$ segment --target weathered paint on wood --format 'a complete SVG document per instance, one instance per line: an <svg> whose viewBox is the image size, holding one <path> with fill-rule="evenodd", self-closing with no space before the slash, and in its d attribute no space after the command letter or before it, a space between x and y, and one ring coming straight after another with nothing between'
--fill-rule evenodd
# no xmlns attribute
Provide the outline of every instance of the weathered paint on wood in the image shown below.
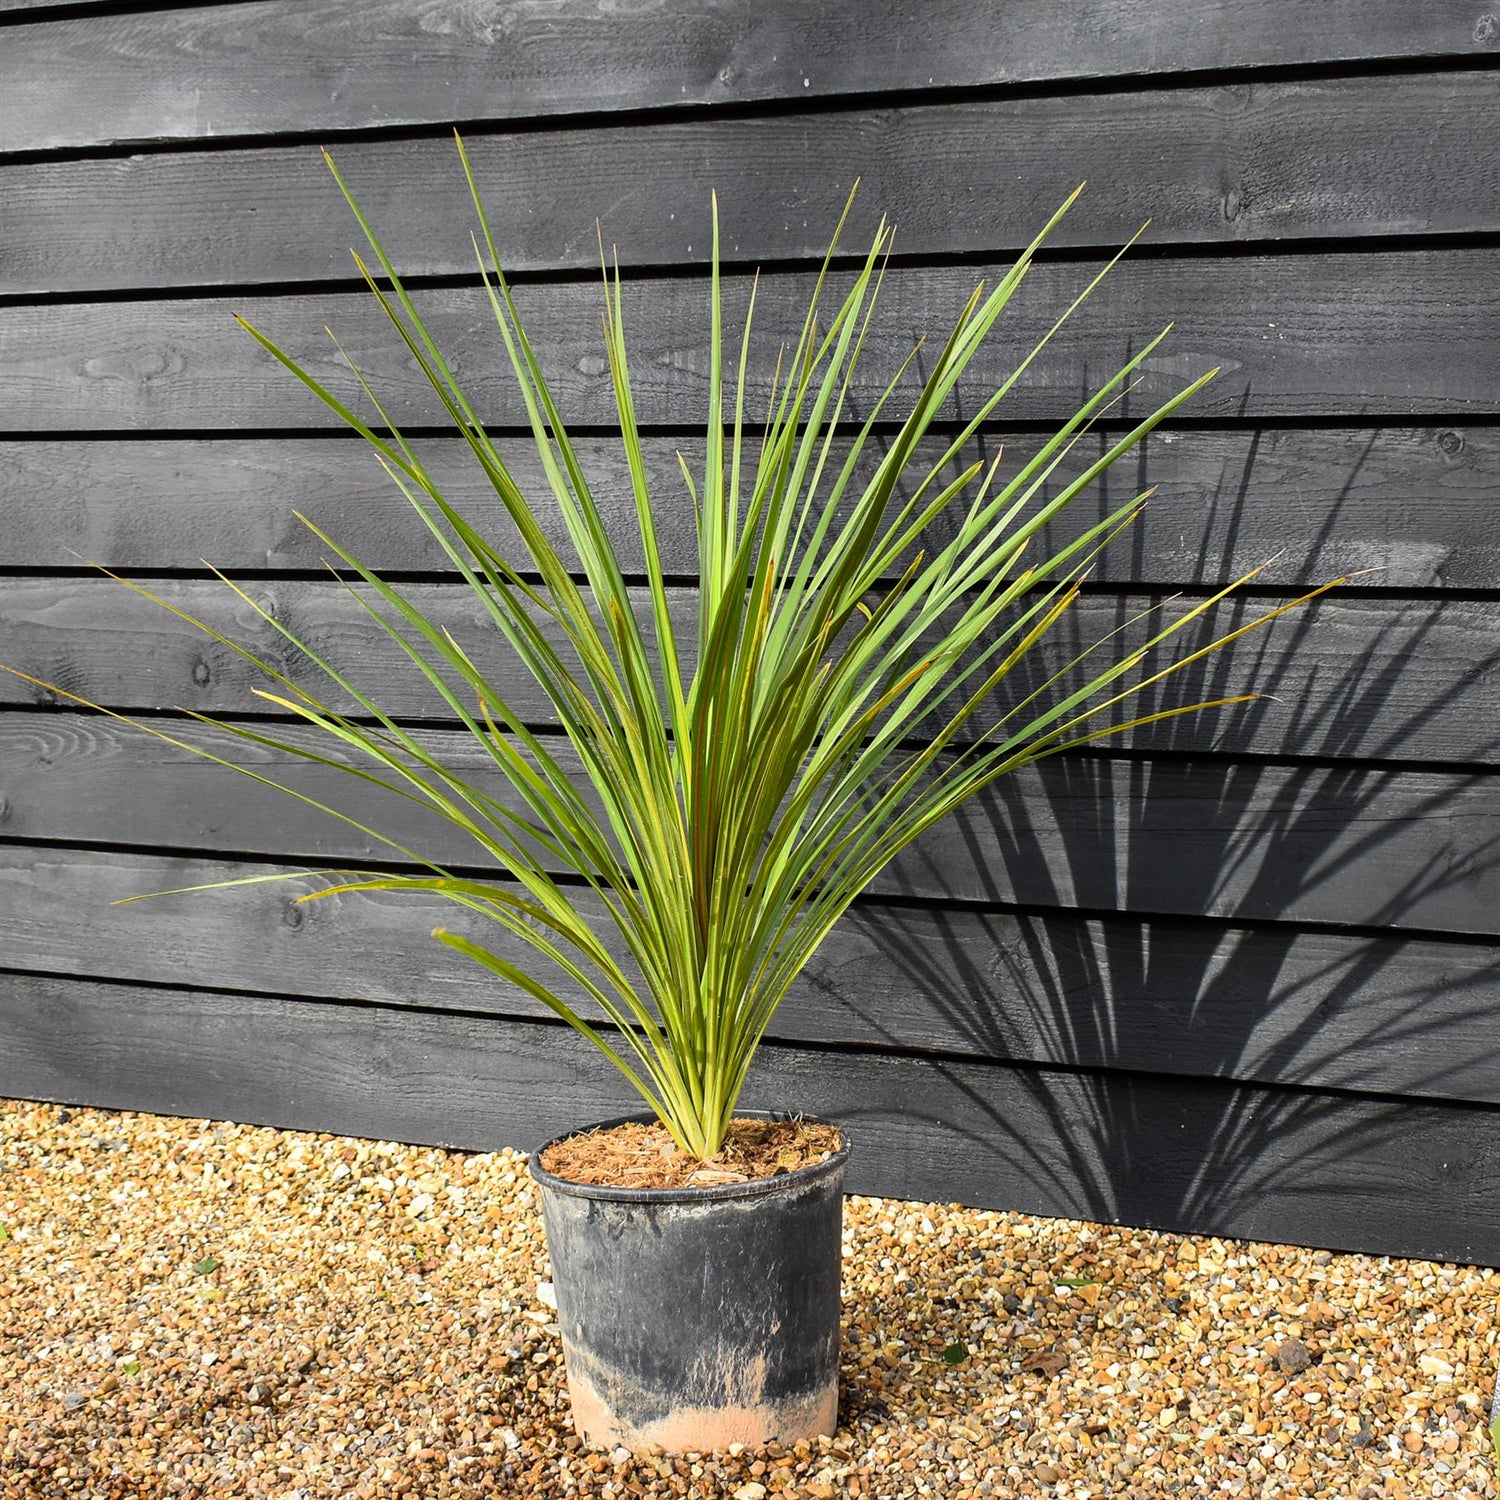
<svg viewBox="0 0 1500 1500"><path fill-rule="evenodd" d="M1252 690L1272 699L1150 726L1122 741L1140 748L1495 763L1500 745L1500 604L1493 600L1430 600L1401 604L1334 594L1282 619L1228 654L1210 658L1131 701L1140 711ZM251 690L270 685L256 667L182 619L109 580L17 577L0 592L0 629L9 665L114 709L181 708L230 713L262 707ZM278 580L255 585L254 598L323 658L346 670L357 687L379 685L383 708L396 716L452 720L452 710L340 584ZM417 583L407 586L413 602L453 635L523 719L544 728L550 705L464 585ZM152 584L161 599L219 629L336 706L356 706L221 583L171 580ZM1138 617L1152 597L1088 595L1056 627L1053 648L1068 655ZM48 693L8 674L0 674L0 705L51 702ZM1272 605L1265 600L1226 604L1214 618L1221 631L1239 626ZM690 661L696 608L689 590L679 590L674 614L683 627L682 653ZM1040 686L1038 662L1017 667L1011 695ZM1212 638L1201 620L1172 641L1198 646ZM1163 604L1164 620L1187 604Z"/></svg>
<svg viewBox="0 0 1500 1500"><path fill-rule="evenodd" d="M1493 942L1367 936L1272 926L997 911L963 905L910 905L862 901L825 943L776 1018L772 1033L780 1038L1120 1070L1133 1070L1500 1103L1500 1074L1492 1018L1500 981L1500 948ZM277 872L272 864L0 844L0 968L473 1012L525 1020L543 1014L530 998L429 938L436 924L458 931L523 965L588 1015L603 1017L589 996L493 923L433 897L393 892L345 893L298 905L296 897L319 882L273 881L170 897L153 893ZM582 904L608 934L603 913L584 897Z"/></svg>
<svg viewBox="0 0 1500 1500"><path fill-rule="evenodd" d="M28 13L64 9L70 13L89 10L112 11L118 9L118 0L0 0L0 16L12 17L19 22L34 24L42 20L51 21L51 17L39 17ZM211 5L217 0L208 0Z"/></svg>
<svg viewBox="0 0 1500 1500"><path fill-rule="evenodd" d="M1059 418L1151 335L1175 319L1178 332L1145 369L1124 413L1137 416L1211 368L1223 372L1192 406L1194 417L1490 415L1500 406L1500 250L1454 250L1127 262L1060 333L1007 398L1003 415L1022 420ZM323 428L337 420L233 323L242 311L360 409L368 405L322 328L329 324L400 424L444 423L438 402L366 291L318 296L27 305L0 308L0 405L8 431ZM638 417L644 423L692 422L707 412L707 287L701 278L665 277L626 288ZM565 419L577 425L618 422L599 326L599 288L569 281L523 287L517 300ZM891 270L852 390L852 411L866 413L918 339L956 318L974 285L998 267L901 267ZM525 420L482 291L462 288L423 292L419 303L437 344L462 374L481 417L492 425ZM1007 310L1001 332L976 356L956 401L967 412L1011 373L1017 350L1034 344L1095 272L1095 266L1048 263L1037 266ZM765 404L779 340L800 325L812 283L802 273L761 278L748 380L750 410ZM737 328L750 281L735 277L727 288L725 317Z"/></svg>
<svg viewBox="0 0 1500 1500"><path fill-rule="evenodd" d="M1492 1109L1133 1075L1076 1073L876 1054L765 1048L746 1104L813 1111L845 1124L855 1145L849 1189L1214 1234L1453 1260L1500 1260ZM0 1055L0 1093L484 1149L536 1145L552 1134L627 1110L631 1103L606 1062L560 1028L400 1010L366 1011L353 1026L347 1008L236 994L206 994L0 974L0 1013L13 1044Z"/></svg>
<svg viewBox="0 0 1500 1500"><path fill-rule="evenodd" d="M895 221L902 255L1020 251L1081 180L1092 184L1049 243L1114 248L1150 218L1149 244L1220 243L1500 230L1500 129L1496 123L1494 74L1446 73L923 106L905 109L468 136L466 144L512 271L597 268L596 222L633 265L707 263L709 190L717 190L724 258L747 263L821 258L854 181L862 184L846 243L856 249L883 213ZM349 246L363 239L314 146L75 160L56 157L0 169L0 201L7 203L0 294L247 285L351 277ZM344 142L336 162L389 251L407 273L472 273L474 210L451 140Z"/></svg>
<svg viewBox="0 0 1500 1500"><path fill-rule="evenodd" d="M1349 588L1493 589L1500 586L1500 427L1268 428L1245 431L1180 428L1158 432L1075 508L1080 521L1093 521L1142 489L1155 491L1127 541L1101 555L1093 575L1098 581L1169 585L1222 583L1279 554L1274 579L1288 587L1355 572ZM204 559L235 574L320 570L330 550L295 516L299 511L377 570L449 571L452 564L362 443L306 438L0 440L0 467L11 502L0 508L0 556L6 567L65 571L82 557L111 568L173 570L198 568ZM695 575L698 545L675 454L701 468L703 435L690 432L645 440L646 467L659 508L659 546L669 574ZM446 496L510 557L518 556L518 538L466 448L458 440L434 439L417 444ZM623 450L617 437L581 437L581 458L628 574L644 572ZM501 450L554 544L565 545L565 534L528 436L501 440ZM974 455L990 461L1003 443L1002 475L1017 472L1041 435L1019 430L974 446ZM1085 462L1101 454L1104 437L1084 445Z"/></svg>
<svg viewBox="0 0 1500 1500"><path fill-rule="evenodd" d="M1020 10L1002 0L930 0L915 9L896 0L841 0L809 9L797 0L706 0L687 8L658 5L618 8L604 0L514 4L501 0L441 0L415 8L401 0L367 0L354 13L336 0L255 1L14 26L5 40L13 84L0 99L0 151L388 126L811 99L901 90L1023 84L1389 58L1491 56L1500 42L1493 19L1476 0L1425 0L1419 12L1400 0L1169 0L1035 0Z"/></svg>
<svg viewBox="0 0 1500 1500"><path fill-rule="evenodd" d="M924 837L876 880L875 891L904 898L1322 923L1491 935L1500 906L1500 780L1492 775L1280 765L1242 761L1127 760L1071 756L1006 777ZM338 862L396 859L389 847L289 796L97 715L16 712L0 715L0 835L9 838ZM247 742L202 738L199 742L448 866L490 869L490 857L473 839L407 801L319 766ZM425 752L506 805L518 800L464 732L425 730L416 733ZM339 751L310 730L286 726L275 733L326 756ZM575 759L559 746L560 764L576 768Z"/></svg>

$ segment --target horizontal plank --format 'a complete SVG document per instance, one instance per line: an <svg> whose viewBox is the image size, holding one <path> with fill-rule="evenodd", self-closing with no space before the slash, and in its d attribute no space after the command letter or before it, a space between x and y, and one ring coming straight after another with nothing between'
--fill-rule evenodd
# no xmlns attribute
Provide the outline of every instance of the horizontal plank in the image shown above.
<svg viewBox="0 0 1500 1500"><path fill-rule="evenodd" d="M772 1034L785 1040L918 1050L992 1059L1500 1103L1500 1054L1492 1033L1500 960L1497 945L1171 921L1021 914L876 902L859 904L827 940L773 1022ZM579 987L479 915L415 893L349 893L298 906L303 881L275 881L138 902L131 897L275 872L275 865L0 843L0 968L469 1011L523 1019L542 1013L533 1000L429 939L434 924L467 934L550 982L586 1015L603 1015ZM608 920L583 892L579 906L605 935Z"/></svg>
<svg viewBox="0 0 1500 1500"><path fill-rule="evenodd" d="M854 1146L848 1182L851 1191L1375 1253L1491 1263L1500 1262L1500 1211L1492 1191L1491 1110L1133 1076L1095 1075L776 1047L764 1050L744 1103L814 1112L845 1124ZM629 1109L618 1078L583 1043L555 1028L448 1015L321 1006L257 996L156 990L0 974L0 1093L479 1149L540 1144L547 1136Z"/></svg>
<svg viewBox="0 0 1500 1500"><path fill-rule="evenodd" d="M1244 919L1358 924L1500 937L1500 780L1492 776L1168 760L1147 762L1075 757L1046 763L1004 779L929 833L876 880L874 890L894 896ZM282 793L95 714L0 714L0 831L5 837L345 862L392 858L390 847ZM340 810L441 865L488 866L490 856L466 835L407 801L308 762L249 743L201 736L216 752L315 801ZM480 748L463 732L419 731L427 754L507 805L518 801ZM310 750L340 758L340 747L294 726L284 736ZM582 772L564 747L559 759L582 785Z"/></svg>
<svg viewBox="0 0 1500 1500"><path fill-rule="evenodd" d="M895 222L903 254L1019 251L1079 180L1096 183L1057 230L1055 244L1113 246L1149 217L1153 243L1210 243L1500 229L1500 174L1493 74L1451 73L942 105L938 107L470 136L467 146L486 200L495 206L508 270L597 267L596 218L635 265L707 262L709 187L717 189L725 258L742 262L820 258L853 182L863 184L848 243L857 246L883 212ZM0 169L0 198L10 206L0 252L0 293L73 292L309 281L352 274L347 247L361 236L315 149L300 147L67 161L56 157ZM450 140L346 142L336 160L393 257L410 274L472 272L474 209Z"/></svg>
<svg viewBox="0 0 1500 1500"><path fill-rule="evenodd" d="M1102 555L1093 575L1101 581L1168 585L1222 583L1280 553L1276 579L1292 587L1358 571L1350 587L1500 588L1500 535L1492 523L1500 498L1500 426L1163 431L1150 438L1076 510L1091 521L1131 494L1152 486L1155 493L1129 540ZM59 569L76 565L76 554L112 568L171 570L197 567L203 558L234 573L320 569L328 550L295 516L300 511L378 570L446 571L452 564L362 443L305 438L39 439L0 441L0 464L12 502L0 508L0 556L9 568ZM697 541L675 454L702 451L697 435L646 439L646 467L660 510L660 547L669 574L697 573ZM518 540L463 444L438 438L418 445L445 495L510 557ZM628 574L644 571L623 451L617 438L580 438L580 455ZM553 543L564 546L566 536L528 439L514 439L500 447ZM1014 472L1041 439L1037 433L1006 433L1003 472ZM1088 443L1084 462L1100 456L1107 438ZM993 458L996 442L987 439L974 456ZM1060 540L1071 533L1056 526L1045 535Z"/></svg>
<svg viewBox="0 0 1500 1500"><path fill-rule="evenodd" d="M1500 603L1490 601L1395 602L1329 595L1131 701L1143 711L1251 690L1275 696L1229 710L1174 719L1135 731L1127 742L1140 748L1495 763L1500 741ZM257 668L178 617L109 580L17 577L0 592L0 631L9 665L93 702L124 709L185 708L229 714L263 707L251 690L267 684ZM453 719L445 701L338 584L286 580L255 585L255 599L322 658L343 669L354 685L377 690L384 710L397 717ZM538 684L518 668L503 640L464 586L421 583L403 590L415 605L454 637L521 716L541 727L554 716ZM154 584L161 597L279 665L292 680L351 709L355 705L234 595L216 581L175 580ZM1129 623L1153 603L1149 596L1089 596L1068 612L1046 645L1013 672L1008 694L1013 701L1040 687L1049 662L1053 672L1086 646L1123 627L1120 650L1143 628ZM1186 651L1251 618L1269 606L1240 600L1173 639ZM52 695L9 674L0 674L0 705L48 703ZM691 662L696 603L690 590L674 593L684 663Z"/></svg>
<svg viewBox="0 0 1500 1500"><path fill-rule="evenodd" d="M1146 335L1177 319L1178 333L1143 368L1127 412L1142 412L1209 368L1223 373L1192 405L1195 417L1491 414L1500 406L1500 249L1127 262L1055 338L997 412L1019 420L1055 420ZM0 308L0 409L8 432L312 428L337 420L233 323L245 303L205 300L21 305ZM368 403L321 328L331 325L398 423L444 423L438 402L367 293L258 298L249 309L255 322L361 410ZM638 416L645 423L697 422L705 416L708 361L706 284L696 277L662 277L630 287L626 303ZM568 281L527 286L518 294L528 330L567 421L615 425L614 394L599 331L599 288ZM902 267L890 273L850 394L854 413L867 411L919 337L957 316L983 269ZM457 287L420 295L425 319L488 424L525 420L482 292ZM1093 273L1093 267L1046 262L1034 271L975 360L955 399L967 411L1012 373L1017 349L1033 345ZM747 380L749 410L763 409L776 366L778 341L799 326L812 283L801 273L761 279ZM729 327L737 325L750 282L735 277L725 296Z"/></svg>
<svg viewBox="0 0 1500 1500"><path fill-rule="evenodd" d="M1491 55L1498 41L1493 20L1468 0L1427 0L1418 14L1400 0L1330 0L1313 8L1288 0L1155 0L1035 0L1022 16L1000 0L932 0L915 11L892 0L844 0L809 11L795 0L715 0L686 9L576 0L563 7L440 0L415 9L399 0L367 0L356 19L337 0L253 1L12 26L5 41L12 82L0 104L0 151L419 124L847 96L884 91L1139 76L1309 63Z"/></svg>
<svg viewBox="0 0 1500 1500"><path fill-rule="evenodd" d="M0 15L47 10L65 9L70 13L86 10L115 10L118 6L118 0L0 0ZM23 16L23 20L33 22L33 17ZM217 0L209 0L210 4Z"/></svg>

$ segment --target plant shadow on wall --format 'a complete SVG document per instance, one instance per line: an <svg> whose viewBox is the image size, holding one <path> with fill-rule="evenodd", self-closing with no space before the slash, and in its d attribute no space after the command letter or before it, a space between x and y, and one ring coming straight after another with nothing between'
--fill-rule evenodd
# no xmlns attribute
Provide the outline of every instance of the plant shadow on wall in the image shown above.
<svg viewBox="0 0 1500 1500"><path fill-rule="evenodd" d="M975 1156L1020 1185L1033 1209L1106 1222L1118 1219L1257 1238L1308 1238L1294 1205L1300 1194L1336 1204L1318 1230L1333 1245L1368 1241L1372 1204L1339 1161L1390 1148L1404 1130L1401 1108L1345 1109L1348 1093L1495 1102L1500 1046L1487 1019L1497 964L1488 896L1500 867L1500 838L1463 826L1484 773L1431 771L1434 726L1463 719L1464 694L1500 664L1500 651L1473 657L1419 702L1403 660L1451 626L1442 604L1349 594L1315 604L1235 654L1195 663L1184 691L1211 698L1249 681L1269 695L1213 721L1168 720L1120 751L1083 750L998 782L904 854L850 916L845 943L820 956L806 977L819 1005L843 1016L828 1028L873 1043L932 1051L931 1069L968 1102ZM1010 1084L1030 1102L1020 1121L972 1084L973 1071L940 1053L1020 1063ZM1214 500L1231 551L1257 450L1251 444L1238 486L1227 482ZM1500 739L1475 728L1458 761L1491 761ZM1140 604L1104 593L1096 607L1116 625ZM1336 531L1337 507L1323 518L1320 543Z"/></svg>

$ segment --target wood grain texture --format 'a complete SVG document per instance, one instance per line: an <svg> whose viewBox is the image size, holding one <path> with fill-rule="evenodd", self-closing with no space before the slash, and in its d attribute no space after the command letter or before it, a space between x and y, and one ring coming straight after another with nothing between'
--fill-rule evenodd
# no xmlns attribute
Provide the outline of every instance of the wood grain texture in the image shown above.
<svg viewBox="0 0 1500 1500"><path fill-rule="evenodd" d="M1121 740L1139 748L1491 763L1500 755L1500 605L1493 601L1391 602L1333 595L1131 700L1143 710L1252 690L1275 697L1231 710L1165 721ZM268 684L256 668L188 623L109 580L19 578L0 591L0 631L9 665L94 702L125 709L185 708L230 713L260 708L251 689ZM338 584L280 581L255 585L254 598L320 656L345 670L357 687L377 688L385 710L398 717L452 719L448 705ZM524 719L545 727L550 707L534 680L518 671L507 647L464 585L421 584L404 592L459 642ZM321 674L221 583L173 580L156 584L159 596L244 644L317 694L325 692ZM1037 674L1134 619L1153 602L1149 596L1085 596L1056 629L1047 650L1013 673L1014 697L1041 685ZM0 674L0 705L50 702L50 694L8 674ZM1268 605L1258 600L1222 607L1215 618L1220 631L1245 623ZM685 634L696 607L685 589L675 613L684 624L683 656L696 649ZM1212 635L1200 623L1173 640L1186 646L1205 645Z"/></svg>
<svg viewBox="0 0 1500 1500"><path fill-rule="evenodd" d="M1500 1103L1500 1060L1491 1020L1500 980L1500 945L1225 924L893 904L877 899L859 903L823 945L774 1020L773 1036L835 1046L894 1048L993 1059ZM0 968L473 1012L524 1020L544 1015L533 1000L429 939L435 924L462 932L553 984L584 1015L603 1017L582 989L476 913L412 893L346 893L299 905L295 897L318 882L273 881L169 897L153 893L277 872L271 864L0 844ZM579 906L608 933L601 911L584 895Z"/></svg>
<svg viewBox="0 0 1500 1500"><path fill-rule="evenodd" d="M877 1055L767 1048L745 1104L812 1111L843 1123L854 1144L849 1190L1239 1237L1483 1263L1500 1261L1500 1214L1491 1191L1496 1163L1491 1110L1139 1076L1101 1075ZM541 1144L548 1136L629 1109L618 1080L575 1039L557 1029L457 1016L312 1005L258 996L165 991L0 974L0 1091L16 1095L483 1149Z"/></svg>
<svg viewBox="0 0 1500 1500"><path fill-rule="evenodd" d="M466 146L501 233L509 271L597 268L596 219L636 265L707 263L709 189L717 189L726 261L820 259L854 181L863 183L848 243L867 239L881 213L895 221L902 254L1019 251L1080 180L1094 183L1055 234L1053 244L1113 247L1149 218L1152 244L1237 242L1500 229L1500 141L1494 73L1439 74L989 102L877 111L470 136ZM314 147L297 147L64 161L56 157L0 169L0 198L8 207L0 250L0 294L303 282L352 275L347 246L363 239ZM474 212L451 140L346 142L336 150L340 169L395 259L408 273L471 273Z"/></svg>
<svg viewBox="0 0 1500 1500"><path fill-rule="evenodd" d="M34 17L26 13L64 9L70 12L89 10L117 10L117 0L0 0L0 16L16 16L20 21L30 24L37 24L43 20L51 20L51 17ZM217 0L209 0L210 4Z"/></svg>
<svg viewBox="0 0 1500 1500"><path fill-rule="evenodd" d="M398 0L369 0L354 14L336 0L258 1L12 26L6 42L13 83L0 98L0 151L497 119L832 97L898 90L1016 84L1356 60L1493 55L1500 40L1492 17L1477 0L1426 0L1419 13L1399 0L1330 0L1312 8L1291 0L1038 0L1021 11L1001 0L931 0L915 10L891 0L847 0L808 9L796 0L712 0L684 9L656 3L619 9L605 0L441 0L415 8Z"/></svg>
<svg viewBox="0 0 1500 1500"><path fill-rule="evenodd" d="M1280 553L1275 578L1290 587L1358 571L1349 588L1500 588L1500 534L1492 522L1500 501L1500 427L1424 427L1161 431L1076 506L1080 519L1093 520L1148 486L1156 491L1129 539L1101 556L1094 575L1099 581L1170 585L1223 583ZM0 508L0 561L9 568L65 569L84 557L113 568L195 569L204 558L236 574L321 569L328 550L295 516L300 511L378 570L448 571L448 559L361 442L226 437L221 439L0 440L0 466L11 502ZM702 435L647 438L645 463L660 510L660 547L669 573L696 574L697 545L675 453L702 467ZM419 443L434 478L462 512L511 556L518 540L468 453L456 440ZM580 438L580 454L628 573L644 571L624 458L618 438ZM502 451L555 544L566 537L528 438L502 440ZM1015 472L1041 439L1026 431L1004 434L1004 472ZM974 456L993 459L1000 438L976 446ZM1089 443L1084 461L1098 457L1106 443Z"/></svg>
<svg viewBox="0 0 1500 1500"><path fill-rule="evenodd" d="M1195 417L1488 415L1500 398L1500 250L1479 249L1126 263L1058 335L1007 398L1001 415L1022 420L1056 420L1155 331L1176 319L1177 333L1146 366L1126 414L1139 414L1209 368L1224 372L1192 405ZM247 304L216 299L10 306L0 310L0 404L9 433L327 427L336 419L235 325L232 314L247 308L260 327L360 408L367 402L320 328L330 324L400 424L444 423L440 406L367 293L272 296ZM626 289L638 416L643 423L698 422L706 412L707 290L700 278L665 276ZM598 287L569 282L524 286L517 299L565 419L578 425L618 421L598 323ZM853 415L866 412L919 337L952 322L985 268L903 267L891 271L851 394ZM460 288L421 293L423 315L486 423L525 420L481 292ZM1093 267L1048 262L1035 268L958 390L955 409L967 412L1012 373L1017 348L1030 348L1093 275ZM801 273L761 279L747 380L749 410L765 406L780 338L800 325L811 284ZM734 277L725 294L728 327L738 327L750 280Z"/></svg>
<svg viewBox="0 0 1500 1500"><path fill-rule="evenodd" d="M876 880L875 891L906 898L1403 928L1500 937L1500 780L1492 776L1225 762L1068 757L1015 773L935 828ZM0 836L328 862L391 859L389 847L291 797L97 715L22 712L0 715ZM207 734L189 736L255 772L348 815L444 865L489 868L489 855L467 836L407 801L286 754ZM425 752L507 806L519 802L466 733L428 730L417 733ZM308 730L289 726L283 737L337 759L341 753ZM576 762L563 746L558 758L576 772Z"/></svg>

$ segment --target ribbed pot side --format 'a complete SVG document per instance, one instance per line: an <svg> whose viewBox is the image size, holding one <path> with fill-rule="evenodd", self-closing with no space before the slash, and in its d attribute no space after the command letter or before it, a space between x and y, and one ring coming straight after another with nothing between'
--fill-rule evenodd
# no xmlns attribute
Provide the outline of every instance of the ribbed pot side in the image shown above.
<svg viewBox="0 0 1500 1500"><path fill-rule="evenodd" d="M835 1432L837 1413L843 1182L848 1153L847 1138L837 1154L822 1163L771 1179L716 1187L635 1190L583 1185L557 1178L540 1167L541 1148L531 1157L530 1172L540 1187L575 1429L589 1443L639 1449L654 1444L669 1452L710 1452L734 1444L788 1443Z"/></svg>

